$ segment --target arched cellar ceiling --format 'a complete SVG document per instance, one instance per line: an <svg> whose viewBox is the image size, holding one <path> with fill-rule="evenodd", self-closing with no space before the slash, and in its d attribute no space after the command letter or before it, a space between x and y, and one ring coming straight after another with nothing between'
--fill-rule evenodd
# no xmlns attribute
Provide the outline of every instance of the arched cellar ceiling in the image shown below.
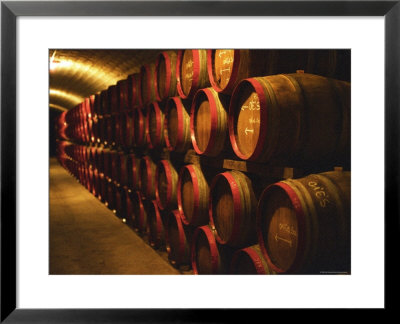
<svg viewBox="0 0 400 324"><path fill-rule="evenodd" d="M154 50L103 49L99 50L93 49L50 49L49 54L50 67L49 76L49 84L50 88L49 99L49 105L61 109L71 109L89 96L105 89L112 85L116 84L119 80L126 79L130 74L139 72L142 65L145 64L155 62L157 56L162 50Z"/></svg>

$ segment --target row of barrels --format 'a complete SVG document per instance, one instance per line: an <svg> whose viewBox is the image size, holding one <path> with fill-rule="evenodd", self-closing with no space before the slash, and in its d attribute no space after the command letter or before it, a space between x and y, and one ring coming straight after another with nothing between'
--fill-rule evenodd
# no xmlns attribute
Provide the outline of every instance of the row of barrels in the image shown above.
<svg viewBox="0 0 400 324"><path fill-rule="evenodd" d="M72 127L78 135L71 138L80 139L85 143L101 143L108 146L126 149L133 147L146 147L150 148L167 147L171 150L184 151L192 147L199 154L213 157L231 155L240 159L282 166L301 167L312 165L345 165L350 166L350 114L350 83L307 73L295 73L243 79L236 87L231 96L219 93L210 87L197 90L192 100L184 100L179 97L173 97L161 102L155 101L143 107L97 118L89 118Z"/></svg>
<svg viewBox="0 0 400 324"><path fill-rule="evenodd" d="M161 160L155 163L150 156L137 157L132 154L61 142L59 149L60 162L87 187L121 217L131 224L140 232L148 232L153 246L162 246L163 236L171 263L177 266L187 265L192 266L194 273L205 274L252 273L350 273L350 172L334 171L308 175L303 178L263 183L242 172L206 169L194 164L184 164L180 166L169 160Z"/></svg>
<svg viewBox="0 0 400 324"><path fill-rule="evenodd" d="M310 73L350 82L350 50L300 50L276 49L272 50L254 49L187 49L185 50L168 50L160 52L155 61L141 66L140 72L132 74L87 99L91 104L83 103L83 111L70 112L66 117L68 123L78 114L104 115L145 106L155 101L160 101L176 96L186 99L191 99L199 89L212 87L216 92L231 95L240 81L247 78L290 73L300 70Z"/></svg>

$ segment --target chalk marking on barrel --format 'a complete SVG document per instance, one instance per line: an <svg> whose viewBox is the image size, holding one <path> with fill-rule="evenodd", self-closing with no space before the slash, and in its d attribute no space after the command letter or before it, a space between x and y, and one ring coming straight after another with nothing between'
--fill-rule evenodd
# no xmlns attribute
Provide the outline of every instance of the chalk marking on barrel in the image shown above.
<svg viewBox="0 0 400 324"><path fill-rule="evenodd" d="M254 123L259 124L260 124L260 119L258 118L249 118L249 123L252 124L256 124Z"/></svg>
<svg viewBox="0 0 400 324"><path fill-rule="evenodd" d="M220 69L220 74L221 74L226 71L230 72L230 68L226 68L228 69Z"/></svg>
<svg viewBox="0 0 400 324"><path fill-rule="evenodd" d="M248 134L248 132L254 133L254 129L248 129L246 126L245 132L247 136Z"/></svg>
<svg viewBox="0 0 400 324"><path fill-rule="evenodd" d="M188 60L190 61L186 62L186 68L191 68L193 65L193 61L192 60Z"/></svg>
<svg viewBox="0 0 400 324"><path fill-rule="evenodd" d="M226 51L219 51L219 53L218 54L221 59L221 55L226 54Z"/></svg>
<svg viewBox="0 0 400 324"><path fill-rule="evenodd" d="M225 58L222 63L224 65L229 64L233 62L233 58Z"/></svg>
<svg viewBox="0 0 400 324"><path fill-rule="evenodd" d="M251 110L249 111L260 110L260 106L259 101L253 101L253 100L249 102L249 105L243 105L241 108L242 111L246 109L247 109Z"/></svg>
<svg viewBox="0 0 400 324"><path fill-rule="evenodd" d="M278 243L278 239L279 239L289 244L291 248L292 246L292 242L291 240L287 240L278 236L277 232L275 235L275 239Z"/></svg>

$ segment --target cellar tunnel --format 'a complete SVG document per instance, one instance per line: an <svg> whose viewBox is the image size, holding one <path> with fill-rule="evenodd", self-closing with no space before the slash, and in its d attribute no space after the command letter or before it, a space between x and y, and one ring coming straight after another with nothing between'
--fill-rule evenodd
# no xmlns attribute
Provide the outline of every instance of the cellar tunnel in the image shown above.
<svg viewBox="0 0 400 324"><path fill-rule="evenodd" d="M49 274L212 275L351 274L350 246L351 198L351 51L345 49L49 49L49 165L50 189Z"/></svg>

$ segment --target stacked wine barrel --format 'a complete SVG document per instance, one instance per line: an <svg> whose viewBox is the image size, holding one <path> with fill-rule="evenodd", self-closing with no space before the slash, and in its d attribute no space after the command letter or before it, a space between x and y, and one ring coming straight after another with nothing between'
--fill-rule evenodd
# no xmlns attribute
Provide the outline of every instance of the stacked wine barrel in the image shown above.
<svg viewBox="0 0 400 324"><path fill-rule="evenodd" d="M59 134L58 157L60 163L92 193L155 249L165 252L172 265L180 269L192 270L194 274L350 274L350 268L350 52L346 50L273 50L187 49L162 51L156 61L143 65L138 72L88 97L80 104L60 116L56 126Z"/></svg>

